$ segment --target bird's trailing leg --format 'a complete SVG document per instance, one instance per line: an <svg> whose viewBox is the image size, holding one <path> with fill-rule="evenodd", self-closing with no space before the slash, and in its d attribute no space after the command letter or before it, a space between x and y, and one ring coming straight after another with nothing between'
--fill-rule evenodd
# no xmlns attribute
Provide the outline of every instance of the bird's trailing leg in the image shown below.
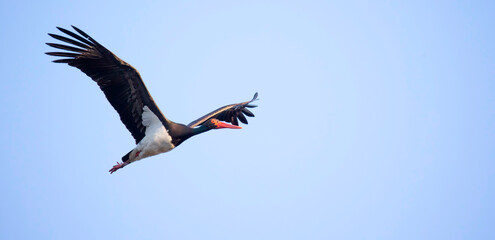
<svg viewBox="0 0 495 240"><path fill-rule="evenodd" d="M132 150L122 158L123 162L121 163L117 162L117 165L115 165L109 170L110 174L111 174L119 169L124 167L132 162L136 160L136 158L140 155L141 151L137 151L135 154L133 159L129 159L129 155L135 150Z"/></svg>
<svg viewBox="0 0 495 240"><path fill-rule="evenodd" d="M116 171L121 168L125 167L128 163L125 162L121 163L117 162L117 165L115 165L112 167L113 168L109 170L110 174L114 173Z"/></svg>

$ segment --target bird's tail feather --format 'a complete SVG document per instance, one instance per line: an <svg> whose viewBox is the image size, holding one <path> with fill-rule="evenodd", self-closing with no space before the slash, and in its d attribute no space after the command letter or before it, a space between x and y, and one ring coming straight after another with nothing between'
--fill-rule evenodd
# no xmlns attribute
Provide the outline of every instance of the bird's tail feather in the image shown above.
<svg viewBox="0 0 495 240"><path fill-rule="evenodd" d="M129 160L129 157L131 153L133 150L130 151L125 155L122 157L122 161L125 162Z"/></svg>

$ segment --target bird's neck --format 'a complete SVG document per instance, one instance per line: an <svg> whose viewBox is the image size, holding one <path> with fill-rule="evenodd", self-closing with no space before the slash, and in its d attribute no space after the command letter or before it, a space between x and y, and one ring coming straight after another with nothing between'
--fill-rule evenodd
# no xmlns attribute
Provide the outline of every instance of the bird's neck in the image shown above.
<svg viewBox="0 0 495 240"><path fill-rule="evenodd" d="M169 133L171 136L173 145L176 147L189 138L207 131L211 129L203 125L200 126L195 128L191 128L181 124L177 124L173 123L174 124L170 124L170 129Z"/></svg>
<svg viewBox="0 0 495 240"><path fill-rule="evenodd" d="M203 133L207 131L211 130L211 129L204 125L200 125L199 127L193 128L193 136L196 135Z"/></svg>

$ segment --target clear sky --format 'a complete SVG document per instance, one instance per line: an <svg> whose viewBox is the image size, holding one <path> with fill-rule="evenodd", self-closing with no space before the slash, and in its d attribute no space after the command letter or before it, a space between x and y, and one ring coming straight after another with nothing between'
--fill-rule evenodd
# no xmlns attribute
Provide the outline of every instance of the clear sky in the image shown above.
<svg viewBox="0 0 495 240"><path fill-rule="evenodd" d="M0 29L2 84L0 98L1 108L0 239L381 239L495 239L495 149L495 16L495 1L115 1L2 1L0 5ZM47 33L58 33L56 26L69 28L76 25L139 70L152 95L164 114L173 121L187 123L222 105L249 100L257 90L260 99L249 124L241 130L217 130L192 138L171 152L137 162L111 175L107 172L122 156L134 147L134 141L93 81L78 70L63 64L55 64L43 53L51 50L44 42L53 42Z"/></svg>

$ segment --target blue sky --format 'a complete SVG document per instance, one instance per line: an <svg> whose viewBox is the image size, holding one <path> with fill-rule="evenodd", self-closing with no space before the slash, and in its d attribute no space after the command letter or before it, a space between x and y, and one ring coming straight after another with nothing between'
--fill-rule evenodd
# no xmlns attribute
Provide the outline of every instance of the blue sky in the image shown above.
<svg viewBox="0 0 495 240"><path fill-rule="evenodd" d="M490 1L253 1L74 1L0 1L3 82L0 96L2 168L1 172L0 239L494 239L495 163L494 141L495 59L494 3ZM58 33L56 26L67 27L78 26L138 70L163 113L173 121L187 123L222 105L247 100L257 91L260 99L249 124L241 130L217 130L192 138L173 151L135 163L111 176L107 170L133 147L134 141L95 84L79 70L60 64L51 63L52 58L43 54L51 49L43 43L52 41L47 33Z"/></svg>

